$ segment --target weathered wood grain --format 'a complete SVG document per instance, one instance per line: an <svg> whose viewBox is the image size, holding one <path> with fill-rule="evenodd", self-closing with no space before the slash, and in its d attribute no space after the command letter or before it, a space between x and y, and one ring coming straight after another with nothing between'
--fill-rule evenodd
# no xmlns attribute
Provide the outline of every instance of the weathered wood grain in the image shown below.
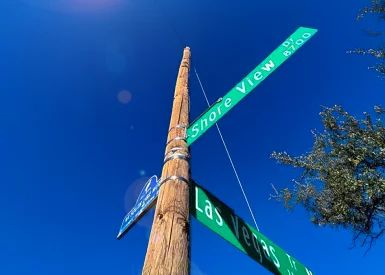
<svg viewBox="0 0 385 275"><path fill-rule="evenodd" d="M183 181L177 179L165 182L160 189L151 232L144 265L142 272L143 275L151 275L155 274L164 275L188 275L190 270L190 241L189 204L189 185ZM180 66L175 89L173 106L167 142L178 136L184 136L186 128L175 128L175 126L180 124L189 126L189 89L188 85L190 65L190 49L186 47L183 54L183 58ZM179 158L175 158L165 163L162 172L161 180L174 175L190 180L190 166L188 161ZM189 149L184 140L173 140L166 146L165 157L175 154L180 154L189 155Z"/></svg>

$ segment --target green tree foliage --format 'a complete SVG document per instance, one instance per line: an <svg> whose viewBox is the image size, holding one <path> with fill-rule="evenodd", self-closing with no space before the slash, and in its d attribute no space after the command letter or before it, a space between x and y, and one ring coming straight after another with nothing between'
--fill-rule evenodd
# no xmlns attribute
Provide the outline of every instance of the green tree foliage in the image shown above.
<svg viewBox="0 0 385 275"><path fill-rule="evenodd" d="M293 210L295 205L302 205L311 217L311 221L318 226L324 226L328 225L334 228L343 228L352 230L354 247L358 242L363 246L367 245L369 250L377 239L381 237L385 232L385 128L381 120L385 111L380 107L375 107L376 119L364 112L364 119L359 120L350 115L339 106L335 106L331 108L324 107L320 114L325 130L321 132L312 131L314 138L314 144L312 150L305 155L293 157L285 152L281 153L274 152L271 156L279 163L298 168L302 171L301 175L295 182L293 187L278 190L273 186L275 193L272 197L283 203L287 209Z"/></svg>
<svg viewBox="0 0 385 275"><path fill-rule="evenodd" d="M369 36L376 37L380 36L385 34L385 0L371 0L371 6L369 7L362 8L359 12L356 20L359 21L365 16L369 14L376 16L379 20L382 28L380 31L366 30L365 31ZM357 48L354 50L346 52L349 53L358 53L358 54L374 56L377 60L377 64L374 66L368 68L372 69L378 72L381 76L385 76L385 48L383 43L379 42L378 41L378 45L377 49L365 49Z"/></svg>

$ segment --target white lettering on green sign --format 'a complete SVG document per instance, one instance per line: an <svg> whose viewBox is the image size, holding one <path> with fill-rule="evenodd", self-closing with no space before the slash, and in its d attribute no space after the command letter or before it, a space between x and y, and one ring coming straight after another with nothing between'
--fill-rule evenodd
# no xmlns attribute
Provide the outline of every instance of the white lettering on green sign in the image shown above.
<svg viewBox="0 0 385 275"><path fill-rule="evenodd" d="M245 78L232 89L219 101L214 104L187 128L187 145L189 146L221 118L241 100L257 86L278 67L285 61L309 39L317 32L317 30L308 28L300 27L284 42L260 64Z"/></svg>
<svg viewBox="0 0 385 275"><path fill-rule="evenodd" d="M207 191L195 184L193 193L195 204L190 208L191 213L195 218L256 261L269 270L274 274L280 275L284 274L297 275L313 275L313 273L275 244L235 214L232 210L225 206L220 201Z"/></svg>

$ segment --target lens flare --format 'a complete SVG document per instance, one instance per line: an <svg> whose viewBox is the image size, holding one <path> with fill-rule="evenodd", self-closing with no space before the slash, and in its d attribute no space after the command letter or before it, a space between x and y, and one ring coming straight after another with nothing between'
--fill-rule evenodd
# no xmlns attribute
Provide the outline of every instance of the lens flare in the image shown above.
<svg viewBox="0 0 385 275"><path fill-rule="evenodd" d="M129 185L125 194L124 203L124 208L127 213L134 207L139 195L145 184L148 181L149 177L140 177L133 182Z"/></svg>
<svg viewBox="0 0 385 275"><path fill-rule="evenodd" d="M128 188L125 195L124 204L124 208L127 214L133 207L134 207L139 195L146 183L150 177L141 177L133 182ZM135 226L140 226L146 228L151 228L151 227L153 220L155 211L155 207L151 209L140 219L139 220Z"/></svg>
<svg viewBox="0 0 385 275"><path fill-rule="evenodd" d="M117 97L120 103L121 102L122 104L126 104L130 102L132 97L132 94L127 90L123 90L118 93Z"/></svg>

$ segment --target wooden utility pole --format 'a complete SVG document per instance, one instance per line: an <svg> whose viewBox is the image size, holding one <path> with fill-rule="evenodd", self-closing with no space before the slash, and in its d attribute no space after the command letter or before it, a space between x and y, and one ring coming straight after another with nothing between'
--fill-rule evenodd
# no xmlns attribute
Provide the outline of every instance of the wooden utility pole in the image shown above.
<svg viewBox="0 0 385 275"><path fill-rule="evenodd" d="M162 185L159 192L154 218L142 274L147 275L159 274L166 275L188 275L190 270L190 233L189 210L189 191L190 171L189 159L190 159L189 149L186 144L185 137L187 127L189 123L189 89L188 85L190 64L190 47L185 47L175 88L174 99L170 124L165 153L165 157L161 180Z"/></svg>

